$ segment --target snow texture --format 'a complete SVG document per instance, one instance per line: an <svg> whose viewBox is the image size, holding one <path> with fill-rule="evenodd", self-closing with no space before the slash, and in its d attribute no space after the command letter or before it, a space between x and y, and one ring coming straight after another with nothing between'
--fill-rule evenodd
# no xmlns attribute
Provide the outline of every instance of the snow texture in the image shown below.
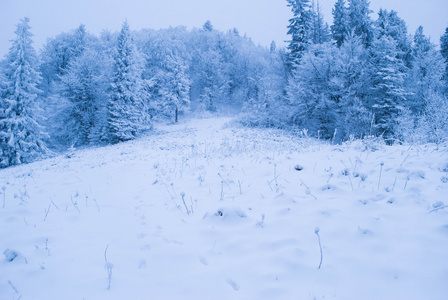
<svg viewBox="0 0 448 300"><path fill-rule="evenodd" d="M433 146L387 146L362 140L335 146L272 129L250 129L241 127L227 117L186 120L171 126L156 125L154 134L121 144L75 151L68 155L0 170L0 250L6 257L0 261L0 299L446 299L448 268L448 156L446 148Z"/></svg>

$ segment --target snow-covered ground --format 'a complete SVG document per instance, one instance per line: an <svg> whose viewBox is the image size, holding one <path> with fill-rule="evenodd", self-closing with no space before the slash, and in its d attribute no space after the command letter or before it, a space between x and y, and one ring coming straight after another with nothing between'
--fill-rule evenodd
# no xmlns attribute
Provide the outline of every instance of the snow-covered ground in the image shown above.
<svg viewBox="0 0 448 300"><path fill-rule="evenodd" d="M159 126L156 133L135 141L112 146L75 151L67 155L0 171L0 299L313 299L448 299L448 148L432 146L386 146L360 141L334 146L274 130L241 128L226 117L188 120L178 125Z"/></svg>

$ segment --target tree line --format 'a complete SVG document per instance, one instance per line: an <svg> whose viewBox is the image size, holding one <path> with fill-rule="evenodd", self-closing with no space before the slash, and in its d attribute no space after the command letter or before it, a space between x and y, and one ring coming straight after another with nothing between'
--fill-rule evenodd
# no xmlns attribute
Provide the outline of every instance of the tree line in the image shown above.
<svg viewBox="0 0 448 300"><path fill-rule="evenodd" d="M295 16L290 20L289 31L292 38L288 46L288 59L290 74L286 88L286 101L292 114L285 121L307 129L315 136L340 140L370 136L381 136L390 144L398 141L419 142L440 142L447 141L448 124L448 104L447 100L448 78L447 66L448 58L448 29L441 39L441 51L424 34L422 26L412 35L408 34L406 24L395 11L379 10L376 21L371 18L370 2L366 0L338 0L333 9L333 24L326 27L310 0L287 0Z"/></svg>
<svg viewBox="0 0 448 300"><path fill-rule="evenodd" d="M375 21L367 0L338 0L333 9L333 25L325 23L319 4L305 0L286 0L293 14L287 29L290 36L286 50L272 43L269 48L258 46L234 29L224 32L215 29L209 20L201 28L188 30L184 27L150 30L131 31L129 24L125 21L120 32L103 31L99 36L91 35L83 25L49 39L39 53L34 50L29 19L25 18L17 25L16 36L8 53L0 63L0 167L26 163L49 153L70 148L121 142L133 139L150 130L154 123L169 120L176 122L191 111L217 111L227 107L239 112L239 119L244 125L305 129L308 135L337 141L370 136L382 137L389 142L444 142L448 140L448 29L441 39L440 49L425 36L422 26L412 35L407 32L406 24L395 11L380 10Z"/></svg>

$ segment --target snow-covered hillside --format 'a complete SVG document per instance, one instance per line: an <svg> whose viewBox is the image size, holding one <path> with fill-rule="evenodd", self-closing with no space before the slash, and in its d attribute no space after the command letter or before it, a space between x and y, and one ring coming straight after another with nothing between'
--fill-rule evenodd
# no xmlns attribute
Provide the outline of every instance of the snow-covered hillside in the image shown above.
<svg viewBox="0 0 448 300"><path fill-rule="evenodd" d="M448 288L448 148L432 146L385 146L370 142L357 141L342 145L331 145L274 130L241 128L227 118L193 119L178 125L156 127L156 133L134 141L106 147L75 151L67 155L16 167L0 170L0 299L325 299L447 299Z"/></svg>

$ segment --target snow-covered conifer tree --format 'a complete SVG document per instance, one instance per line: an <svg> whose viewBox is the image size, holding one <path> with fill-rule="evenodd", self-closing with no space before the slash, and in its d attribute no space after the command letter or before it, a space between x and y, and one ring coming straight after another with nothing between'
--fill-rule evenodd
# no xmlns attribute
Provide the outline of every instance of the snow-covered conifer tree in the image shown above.
<svg viewBox="0 0 448 300"><path fill-rule="evenodd" d="M331 36L328 24L324 21L324 17L321 10L319 1L317 0L316 5L314 1L312 1L311 20L312 18L310 31L311 33L311 40L313 44L322 44L331 40Z"/></svg>
<svg viewBox="0 0 448 300"><path fill-rule="evenodd" d="M370 68L372 84L371 89L370 107L375 115L375 121L374 125L376 134L384 136L386 138L390 138L394 136L395 124L398 116L401 110L406 104L407 93L404 88L404 80L405 74L401 71L405 69L402 61L397 58L397 43L392 37L384 36L379 39L375 40L370 50Z"/></svg>
<svg viewBox="0 0 448 300"><path fill-rule="evenodd" d="M338 49L330 43L311 45L310 50L303 56L301 64L293 71L293 75L290 79L286 89L287 93L287 98L291 107L290 111L292 114L291 119L294 124L307 129L314 135L326 138L330 138L333 136L337 123L338 116L341 112L339 103L341 97L339 93L339 86L337 70L338 65L337 63Z"/></svg>
<svg viewBox="0 0 448 300"><path fill-rule="evenodd" d="M49 38L43 48L40 59L41 60L40 69L43 79L41 86L46 96L53 93L53 88L57 88L57 84L59 83L61 76L65 74L66 70L72 61L73 61L82 54L85 49L95 42L95 37L90 34L86 31L85 27L82 23L78 28L72 30L68 33L62 33L53 38Z"/></svg>
<svg viewBox="0 0 448 300"><path fill-rule="evenodd" d="M142 58L133 41L128 23L126 21L123 25L117 41L117 46L114 61L114 74L113 81L110 92L110 96L108 108L108 125L110 138L110 142L115 143L133 139L141 132L149 127L148 117L146 113L141 77L142 71Z"/></svg>
<svg viewBox="0 0 448 300"><path fill-rule="evenodd" d="M333 25L331 25L331 29L332 35L338 47L341 47L350 32L349 25L349 21L348 10L345 4L345 0L337 0L336 4L332 11L333 17Z"/></svg>
<svg viewBox="0 0 448 300"><path fill-rule="evenodd" d="M82 55L72 62L68 68L65 75L61 79L61 94L68 102L63 112L64 116L63 120L64 128L60 128L59 135L63 135L66 146L76 146L83 145L96 141L96 138L91 138L95 127L97 127L97 115L107 100L106 92L108 88L107 85L109 82L104 75L108 66L105 60L100 54L93 50L89 49L84 51Z"/></svg>
<svg viewBox="0 0 448 300"><path fill-rule="evenodd" d="M228 87L229 83L228 77L226 75L221 53L214 49L210 49L202 53L198 59L197 67L199 72L198 75L197 74L200 87L200 101L206 110L211 111L216 111L218 107L218 103L224 98L225 92Z"/></svg>
<svg viewBox="0 0 448 300"><path fill-rule="evenodd" d="M295 68L299 63L301 58L311 42L311 33L310 33L312 17L311 14L311 8L309 0L287 0L288 5L291 9L294 17L289 20L288 30L287 34L291 35L291 39L288 46L289 54L288 65L291 70Z"/></svg>
<svg viewBox="0 0 448 300"><path fill-rule="evenodd" d="M345 117L339 119L341 129L344 130L343 134L346 139L352 136L356 138L360 138L372 134L371 130L372 116L371 110L367 108L366 103L370 95L369 89L371 84L368 72L370 68L368 61L368 52L363 45L360 38L356 35L350 34L339 49L339 60L336 61L337 67L338 80L341 81L341 106Z"/></svg>
<svg viewBox="0 0 448 300"><path fill-rule="evenodd" d="M378 13L378 19L375 21L376 37L379 38L385 35L392 37L397 43L398 51L398 56L404 63L408 67L410 67L412 58L411 41L408 35L406 24L398 15L397 12L380 9Z"/></svg>
<svg viewBox="0 0 448 300"><path fill-rule="evenodd" d="M445 60L446 66L446 75L447 85L448 83L448 27L447 27L444 34L442 36L440 40L441 52L442 55ZM448 87L447 88L448 90Z"/></svg>
<svg viewBox="0 0 448 300"><path fill-rule="evenodd" d="M371 10L370 9L370 2L367 0L348 0L349 5L348 9L349 15L349 29L354 32L354 34L360 37L363 44L367 47L371 46L374 39L374 32L372 24L373 23L370 17Z"/></svg>
<svg viewBox="0 0 448 300"><path fill-rule="evenodd" d="M414 44L413 51L414 49L414 54L420 51L421 52L425 52L429 51L432 47L430 39L424 34L424 30L423 26L419 26L414 35Z"/></svg>
<svg viewBox="0 0 448 300"><path fill-rule="evenodd" d="M437 50L435 45L431 43L430 39L423 34L423 27L420 26L417 30L414 37L414 43L412 49L413 57L412 64L407 81L408 90L412 92L412 96L408 108L417 115L422 113L426 104L426 100L430 94L438 93L442 93L444 84L442 80L444 75L445 67L444 60L440 51Z"/></svg>
<svg viewBox="0 0 448 300"><path fill-rule="evenodd" d="M206 31L210 32L214 30L212 29L214 29L212 24L210 20L208 20L204 23L203 28L203 30Z"/></svg>
<svg viewBox="0 0 448 300"><path fill-rule="evenodd" d="M276 49L277 51L277 46L275 42L276 41L272 41L270 45L270 51L271 53L275 53Z"/></svg>
<svg viewBox="0 0 448 300"><path fill-rule="evenodd" d="M15 32L16 36L7 56L4 68L5 90L1 93L0 106L0 167L6 167L13 165L29 162L45 153L47 149L42 140L43 136L41 126L37 123L35 114L36 104L36 99L41 92L37 87L41 79L39 72L37 70L37 57L34 49L32 45L32 33L30 32L29 19L25 18L20 21Z"/></svg>
<svg viewBox="0 0 448 300"><path fill-rule="evenodd" d="M161 99L160 105L162 106L164 110L169 110L174 116L174 120L177 124L179 113L188 110L190 103L190 80L187 74L187 66L180 57L173 55L166 57L166 72L161 72L158 80L164 82L160 86L159 91Z"/></svg>

